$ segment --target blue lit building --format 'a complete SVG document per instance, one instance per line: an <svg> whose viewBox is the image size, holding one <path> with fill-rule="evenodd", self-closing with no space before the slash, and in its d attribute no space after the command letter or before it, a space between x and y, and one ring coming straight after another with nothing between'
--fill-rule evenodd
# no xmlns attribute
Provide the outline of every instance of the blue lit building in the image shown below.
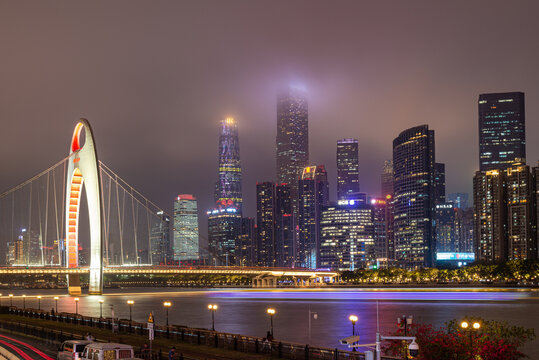
<svg viewBox="0 0 539 360"><path fill-rule="evenodd" d="M221 121L221 130L219 140L219 157L218 180L215 191L215 201L219 206L226 207L235 207L241 215L243 199L242 194L242 173L240 159L240 152L238 130L237 122L231 117Z"/></svg>
<svg viewBox="0 0 539 360"><path fill-rule="evenodd" d="M337 141L337 196L338 200L343 200L352 199L360 192L359 179L359 144L357 139L342 139Z"/></svg>

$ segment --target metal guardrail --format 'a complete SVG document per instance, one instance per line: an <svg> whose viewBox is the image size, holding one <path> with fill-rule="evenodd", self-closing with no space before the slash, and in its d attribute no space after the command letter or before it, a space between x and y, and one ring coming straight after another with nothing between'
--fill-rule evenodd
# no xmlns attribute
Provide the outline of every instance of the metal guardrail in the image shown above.
<svg viewBox="0 0 539 360"><path fill-rule="evenodd" d="M167 326L154 325L154 338L165 338L177 343L184 343L225 349L247 353L260 354L266 354L273 357L294 360L365 360L365 353L340 350L275 340L271 342L259 337L249 336L174 325ZM71 313L62 313L52 314L44 310L30 309L22 309L15 307L9 307L6 312L25 317L55 321L63 323L81 325L103 329L113 330L113 323L111 318L98 318L79 315ZM5 328L12 331L17 331L41 338L47 341L62 342L69 339L80 339L84 337L79 334L63 332L59 330L45 328L22 323L0 320L0 328ZM147 324L121 319L115 319L114 323L119 334L128 334L148 336ZM395 360L400 358L383 356L381 360ZM153 354L152 359L162 354Z"/></svg>

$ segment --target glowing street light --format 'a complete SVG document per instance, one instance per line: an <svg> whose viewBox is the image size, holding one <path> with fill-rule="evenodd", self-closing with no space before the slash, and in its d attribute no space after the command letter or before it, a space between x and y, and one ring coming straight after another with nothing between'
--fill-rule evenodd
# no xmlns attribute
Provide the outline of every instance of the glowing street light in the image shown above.
<svg viewBox="0 0 539 360"><path fill-rule="evenodd" d="M23 301L23 309L27 308L25 306L26 295L24 294L22 295Z"/></svg>
<svg viewBox="0 0 539 360"><path fill-rule="evenodd" d="M463 321L462 321L460 325L463 330L467 330L469 332L470 338L470 352L471 358L474 358L473 353L474 352L473 333L474 331L478 331L481 327L481 323L477 321L476 321L471 324L467 321L465 320Z"/></svg>
<svg viewBox="0 0 539 360"><path fill-rule="evenodd" d="M127 300L127 304L129 305L130 313L130 322L132 322L132 308L134 304L134 300Z"/></svg>
<svg viewBox="0 0 539 360"><path fill-rule="evenodd" d="M76 315L78 315L78 303L80 299L77 297L75 298L74 299L76 307Z"/></svg>
<svg viewBox="0 0 539 360"><path fill-rule="evenodd" d="M41 300L42 296L40 295L37 296L38 302L38 310L41 310Z"/></svg>
<svg viewBox="0 0 539 360"><path fill-rule="evenodd" d="M269 308L266 310L269 315L270 315L270 332L272 337L274 336L273 325L273 316L275 315L276 311L274 308Z"/></svg>
<svg viewBox="0 0 539 360"><path fill-rule="evenodd" d="M171 307L172 303L168 301L165 301L163 304L163 305L166 309L166 326L168 327L169 323L169 316L168 318L169 312L169 307ZM167 329L168 332L168 328Z"/></svg>
<svg viewBox="0 0 539 360"><path fill-rule="evenodd" d="M13 294L9 294L10 302L10 307L14 306L13 305L13 302L12 304L13 300L13 296L15 296Z"/></svg>
<svg viewBox="0 0 539 360"><path fill-rule="evenodd" d="M351 315L350 314L349 319L352 323L353 327L353 331L352 336L355 336L355 325L358 320L358 317L355 315Z"/></svg>
<svg viewBox="0 0 539 360"><path fill-rule="evenodd" d="M100 305L100 319L103 318L102 312L102 308L104 301L103 299L99 299L98 301Z"/></svg>
<svg viewBox="0 0 539 360"><path fill-rule="evenodd" d="M214 316L215 312L218 308L219 307L215 304L209 304L208 307L212 314L212 331L215 331L214 320Z"/></svg>
<svg viewBox="0 0 539 360"><path fill-rule="evenodd" d="M54 297L55 303L56 313L58 313L58 303L59 297L57 296Z"/></svg>

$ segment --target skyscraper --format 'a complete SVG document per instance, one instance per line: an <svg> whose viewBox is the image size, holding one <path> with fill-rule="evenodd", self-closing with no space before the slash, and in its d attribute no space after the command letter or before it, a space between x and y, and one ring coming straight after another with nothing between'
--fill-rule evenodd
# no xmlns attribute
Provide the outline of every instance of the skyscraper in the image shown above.
<svg viewBox="0 0 539 360"><path fill-rule="evenodd" d="M429 130L428 125L422 125L402 131L393 141L394 193L394 242L396 259L399 265L411 268L432 266L434 260L433 245L433 227L435 186L434 185L435 169L434 130Z"/></svg>
<svg viewBox="0 0 539 360"><path fill-rule="evenodd" d="M208 236L209 258L211 265L224 266L240 265L236 258L236 254L237 242L241 234L242 222L242 218L237 209L233 207L220 207L207 212L208 218Z"/></svg>
<svg viewBox="0 0 539 360"><path fill-rule="evenodd" d="M317 268L319 264L320 237L319 230L321 207L329 204L329 187L326 170L323 165L306 167L298 184L299 199L298 204L298 210L299 238L297 254L297 262L299 267L313 268Z"/></svg>
<svg viewBox="0 0 539 360"><path fill-rule="evenodd" d="M197 199L192 194L182 194L177 197L174 202L174 222L173 226L174 242L174 260L181 262L186 261L190 262L199 260L199 238L198 215Z"/></svg>
<svg viewBox="0 0 539 360"><path fill-rule="evenodd" d="M276 162L277 182L290 184L293 203L294 214L297 214L297 206L298 180L301 175L304 168L308 166L309 160L308 123L308 106L306 97L304 92L298 89L290 88L278 94L277 101L277 125L276 148Z"/></svg>
<svg viewBox="0 0 539 360"><path fill-rule="evenodd" d="M381 196L386 198L389 194L392 198L394 193L393 190L393 184L394 180L393 169L393 160L386 160L384 163L383 171L381 175Z"/></svg>
<svg viewBox="0 0 539 360"><path fill-rule="evenodd" d="M461 209L465 209L469 207L468 204L468 193L451 193L447 195L447 201L452 202L455 206L457 208Z"/></svg>
<svg viewBox="0 0 539 360"><path fill-rule="evenodd" d="M215 200L217 205L223 207L232 207L237 209L241 215L243 202L242 191L242 172L240 160L240 152L237 122L233 118L229 117L221 121L221 127L219 141L219 155L218 180L215 191Z"/></svg>
<svg viewBox="0 0 539 360"><path fill-rule="evenodd" d="M275 185L271 182L264 182L256 184L257 202L257 222L258 256L258 265L265 267L274 267L276 262L275 253Z"/></svg>
<svg viewBox="0 0 539 360"><path fill-rule="evenodd" d="M360 192L359 181L359 145L357 139L343 139L337 141L337 194L338 200L345 200Z"/></svg>
<svg viewBox="0 0 539 360"><path fill-rule="evenodd" d="M445 170L445 163L435 163L435 204L443 203L446 201Z"/></svg>
<svg viewBox="0 0 539 360"><path fill-rule="evenodd" d="M295 217L292 212L292 207L291 188L289 184L277 184L275 187L275 239L276 265L280 267L293 267L295 262L295 253L296 225Z"/></svg>
<svg viewBox="0 0 539 360"><path fill-rule="evenodd" d="M445 203L440 203L436 204L436 210L435 219L436 225L435 229L436 233L436 253L445 252L457 252L457 248L455 226L455 209L453 203L447 202Z"/></svg>
<svg viewBox="0 0 539 360"><path fill-rule="evenodd" d="M387 253L388 263L395 260L394 233L394 185L393 162L392 160L386 160L384 163L383 171L381 175L381 195L386 201L386 215L385 215L387 238Z"/></svg>
<svg viewBox="0 0 539 360"><path fill-rule="evenodd" d="M481 94L479 97L479 137L480 171L497 170L504 170L511 166L515 161L520 161L525 162L526 155L525 146L525 118L524 93L520 92L511 92L509 93L501 93Z"/></svg>
<svg viewBox="0 0 539 360"><path fill-rule="evenodd" d="M256 264L255 258L257 251L256 239L255 226L255 219L250 217L242 218L241 232L238 240L236 243L235 255L236 261L236 266L255 266Z"/></svg>
<svg viewBox="0 0 539 360"><path fill-rule="evenodd" d="M455 211L455 225L457 252L466 253L474 253L474 217L473 208L459 208L457 207Z"/></svg>
<svg viewBox="0 0 539 360"><path fill-rule="evenodd" d="M164 211L160 211L156 214L160 219L152 225L150 237L151 251L150 250L151 261L150 263L154 265L164 264L166 265L172 258L171 254L170 231L170 217L162 212ZM196 227L197 232L196 241L197 248L196 252L198 255L198 223Z"/></svg>

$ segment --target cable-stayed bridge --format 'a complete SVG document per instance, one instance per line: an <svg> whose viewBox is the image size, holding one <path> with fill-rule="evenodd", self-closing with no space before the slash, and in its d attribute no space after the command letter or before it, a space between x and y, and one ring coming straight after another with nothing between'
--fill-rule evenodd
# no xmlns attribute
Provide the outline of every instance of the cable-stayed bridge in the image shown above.
<svg viewBox="0 0 539 360"><path fill-rule="evenodd" d="M89 122L82 118L76 125L71 141L69 156L24 182L0 194L0 253L6 254L6 259L0 259L6 266L0 268L0 274L65 274L68 278L69 294L81 294L80 274L89 274L89 294L101 294L103 290L103 274L223 274L246 275L253 277L253 286L275 286L277 277L290 276L298 279L298 284L310 283L310 279L325 277L335 278L338 274L333 272L298 269L275 269L223 267L188 269L160 266L161 260L167 252L171 216L131 186L98 159L94 138ZM219 257L210 252L211 257Z"/></svg>

